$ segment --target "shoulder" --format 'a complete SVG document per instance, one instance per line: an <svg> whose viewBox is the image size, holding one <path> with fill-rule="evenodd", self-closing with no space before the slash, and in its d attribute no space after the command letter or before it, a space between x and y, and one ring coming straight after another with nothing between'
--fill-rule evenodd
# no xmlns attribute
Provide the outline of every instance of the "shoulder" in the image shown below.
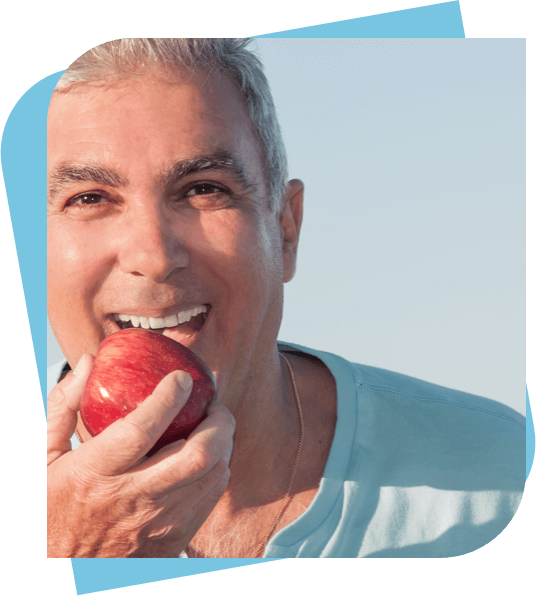
<svg viewBox="0 0 536 596"><path fill-rule="evenodd" d="M507 426L524 434L526 421L525 417L502 403L486 398L445 387L398 373L377 368L353 363L352 365L359 385L371 395L395 402L403 404L408 408L417 408L420 412L431 411L441 411L444 415L457 416L472 416L473 421L480 420L484 423Z"/></svg>
<svg viewBox="0 0 536 596"><path fill-rule="evenodd" d="M526 418L506 405L493 400L442 386L395 372L375 367L354 363L333 354L303 347L295 344L281 343L279 348L285 351L299 351L322 360L328 367L337 380L337 372L350 373L357 388L360 398L375 399L402 405L409 411L417 409L422 416L426 412L445 412L448 407L451 411L450 415L465 415L474 414L474 418L512 428L523 434L525 430Z"/></svg>
<svg viewBox="0 0 536 596"><path fill-rule="evenodd" d="M523 490L525 480L526 418L502 403L489 399L440 386L400 374L368 366L354 365L359 386L358 424L364 438L371 433L378 466L384 476L381 484L401 482L458 491L497 491L518 492Z"/></svg>

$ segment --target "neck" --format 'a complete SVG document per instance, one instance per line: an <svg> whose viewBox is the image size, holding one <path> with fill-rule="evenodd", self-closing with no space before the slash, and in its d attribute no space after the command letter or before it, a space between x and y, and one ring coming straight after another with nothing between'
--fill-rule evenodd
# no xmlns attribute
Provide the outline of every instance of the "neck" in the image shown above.
<svg viewBox="0 0 536 596"><path fill-rule="evenodd" d="M291 470L295 459L299 436L299 421L295 396L286 364L280 356L276 346L260 371L248 371L240 392L232 392L233 399L221 399L235 417L236 427L231 464L231 478L226 495L230 507L234 510L245 507L264 504L281 497L286 488ZM258 499L262 494L262 504Z"/></svg>

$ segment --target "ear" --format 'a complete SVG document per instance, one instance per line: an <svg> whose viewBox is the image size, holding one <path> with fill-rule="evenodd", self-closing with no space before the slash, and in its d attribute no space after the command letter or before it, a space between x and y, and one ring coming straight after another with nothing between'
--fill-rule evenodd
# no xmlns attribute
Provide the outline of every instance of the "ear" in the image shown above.
<svg viewBox="0 0 536 596"><path fill-rule="evenodd" d="M280 217L280 222L282 238L282 250L284 274L284 282L290 281L294 276L296 268L298 241L302 222L303 210L304 186L302 181L294 179L287 184L286 192L283 198L283 202Z"/></svg>

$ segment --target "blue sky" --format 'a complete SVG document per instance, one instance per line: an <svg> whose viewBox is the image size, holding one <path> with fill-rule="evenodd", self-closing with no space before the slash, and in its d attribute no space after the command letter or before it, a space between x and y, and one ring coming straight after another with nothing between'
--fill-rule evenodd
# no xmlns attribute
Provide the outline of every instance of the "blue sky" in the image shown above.
<svg viewBox="0 0 536 596"><path fill-rule="evenodd" d="M520 39L477 40L265 39L257 41L273 91L289 155L290 175L304 180L306 187L306 210L296 279L287 285L281 339L337 353L351 360L397 371L450 387L496 399L524 413L525 399L525 41Z"/></svg>

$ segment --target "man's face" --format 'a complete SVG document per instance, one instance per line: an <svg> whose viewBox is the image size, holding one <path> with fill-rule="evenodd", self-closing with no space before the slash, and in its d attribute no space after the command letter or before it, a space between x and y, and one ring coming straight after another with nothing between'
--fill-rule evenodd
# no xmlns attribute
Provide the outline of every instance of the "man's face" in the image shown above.
<svg viewBox="0 0 536 596"><path fill-rule="evenodd" d="M193 350L216 375L221 395L238 363L242 371L267 356L274 347L281 318L283 282L292 278L294 263L290 215L281 217L269 208L261 156L247 113L233 84L225 78L200 75L171 83L159 78L130 80L115 86L95 87L81 86L66 94L56 94L51 102L48 123L48 313L51 326L70 364L76 364L84 352L95 354L102 339L126 325L171 326L163 332Z"/></svg>

